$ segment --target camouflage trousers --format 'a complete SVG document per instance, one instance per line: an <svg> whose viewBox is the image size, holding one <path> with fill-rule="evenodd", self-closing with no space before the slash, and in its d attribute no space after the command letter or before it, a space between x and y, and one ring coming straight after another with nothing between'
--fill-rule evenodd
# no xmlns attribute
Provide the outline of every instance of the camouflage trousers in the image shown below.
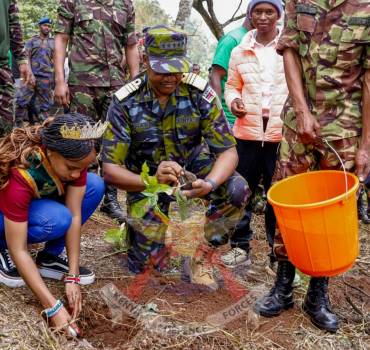
<svg viewBox="0 0 370 350"><path fill-rule="evenodd" d="M227 243L228 239L234 231L236 226L240 219L249 199L251 193L245 180L242 176L235 172L225 183L204 198L208 204L206 208L205 239L209 242L216 241L223 237L225 239L223 244ZM142 219L136 219L141 221L135 225L129 220L129 240L130 247L128 253L128 266L131 272L139 273L143 270L146 262L150 259L153 264L158 268L167 252L164 243L167 224L163 223L156 213L151 208ZM174 198L164 195L159 198L159 205L162 211L167 215L169 210L170 203ZM194 242L194 244L198 244L202 242ZM128 209L130 213L130 203Z"/></svg>
<svg viewBox="0 0 370 350"><path fill-rule="evenodd" d="M107 113L111 100L113 93L117 91L119 87L90 87L74 85L70 85L69 89L71 97L70 108L70 112L79 113L88 116L94 120L94 121L105 120Z"/></svg>
<svg viewBox="0 0 370 350"><path fill-rule="evenodd" d="M42 116L42 114L50 110L54 103L53 98L54 83L54 79L36 77L36 82L35 86L21 86L16 92L16 100L15 121L17 125L21 125L23 121L24 122L31 122L28 117L28 111L29 107L33 107L37 112L37 114L41 114L39 122L41 122L45 119L46 115ZM34 102L34 106L30 105Z"/></svg>
<svg viewBox="0 0 370 350"><path fill-rule="evenodd" d="M13 104L14 96L14 82L11 71L7 66L2 66L4 67L0 67L0 137L4 136L9 133L12 129L13 125L13 120L14 108Z"/></svg>
<svg viewBox="0 0 370 350"><path fill-rule="evenodd" d="M283 133L283 137L280 145L279 156L277 163L273 181L275 182L287 177L301 173L316 170L342 170L340 161L333 151L327 145L322 142L314 144L302 144L300 141L296 132L288 127L284 126ZM359 137L354 137L350 138L342 139L328 142L336 151L343 162L347 172L353 172L355 168L355 158L360 139ZM279 229L277 228L274 243L274 252L278 260L288 260L286 249Z"/></svg>

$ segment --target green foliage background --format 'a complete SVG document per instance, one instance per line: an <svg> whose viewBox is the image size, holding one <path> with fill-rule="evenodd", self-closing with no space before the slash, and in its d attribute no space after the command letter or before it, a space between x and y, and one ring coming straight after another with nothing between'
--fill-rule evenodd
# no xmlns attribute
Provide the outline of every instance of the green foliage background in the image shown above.
<svg viewBox="0 0 370 350"><path fill-rule="evenodd" d="M22 26L25 41L34 35L38 33L38 26L37 24L40 18L46 16L50 17L54 22L56 19L57 7L59 2L56 0L18 0L18 3L20 15L20 19Z"/></svg>
<svg viewBox="0 0 370 350"><path fill-rule="evenodd" d="M25 40L27 40L34 35L38 33L38 29L37 22L41 17L50 16L54 22L56 19L57 9L59 0L18 0L21 21ZM192 62L200 64L202 68L202 75L206 76L208 67L210 66L215 48L215 44L211 44L209 39L201 28L201 22L192 21L185 27L189 35L189 39L188 56ZM157 0L133 0L136 13L136 29L140 31L146 27L161 24L173 25L174 21L165 11L160 5Z"/></svg>

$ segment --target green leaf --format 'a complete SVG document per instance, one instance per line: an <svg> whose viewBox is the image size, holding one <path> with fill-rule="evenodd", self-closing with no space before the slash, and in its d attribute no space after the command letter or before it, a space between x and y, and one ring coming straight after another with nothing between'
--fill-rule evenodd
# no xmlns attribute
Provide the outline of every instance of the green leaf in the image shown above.
<svg viewBox="0 0 370 350"><path fill-rule="evenodd" d="M156 189L155 193L165 193L169 195L172 195L173 189L173 187L166 184L158 184Z"/></svg>
<svg viewBox="0 0 370 350"><path fill-rule="evenodd" d="M156 194L152 195L154 196L148 197L149 201L148 199L148 204L149 208L155 208L153 207L157 206L158 202L158 195Z"/></svg>
<svg viewBox="0 0 370 350"><path fill-rule="evenodd" d="M146 197L146 198L132 204L130 210L132 217L137 218L141 218L145 215L149 208L149 207L148 203L150 199L150 197Z"/></svg>
<svg viewBox="0 0 370 350"><path fill-rule="evenodd" d="M148 186L150 183L149 168L146 162L145 161L142 167L141 177L145 185Z"/></svg>
<svg viewBox="0 0 370 350"><path fill-rule="evenodd" d="M107 230L104 237L104 240L109 243L114 244L117 248L121 249L126 247L127 231L125 224L124 224L120 226L120 227Z"/></svg>

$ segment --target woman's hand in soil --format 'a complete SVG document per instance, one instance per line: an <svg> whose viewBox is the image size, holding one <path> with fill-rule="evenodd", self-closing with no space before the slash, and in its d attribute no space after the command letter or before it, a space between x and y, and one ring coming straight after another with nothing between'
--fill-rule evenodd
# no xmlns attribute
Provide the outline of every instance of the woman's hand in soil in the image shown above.
<svg viewBox="0 0 370 350"><path fill-rule="evenodd" d="M58 329L64 329L68 337L69 336L75 337L76 335L80 335L80 330L75 322L71 323L71 317L67 310L63 307L62 307L60 311L54 316L50 319L50 320L54 327ZM71 330L70 328L72 328L72 332Z"/></svg>
<svg viewBox="0 0 370 350"><path fill-rule="evenodd" d="M192 183L192 190L186 190L182 192L187 198L201 198L205 196L211 192L212 190L212 184L202 179L198 179Z"/></svg>
<svg viewBox="0 0 370 350"><path fill-rule="evenodd" d="M245 107L243 101L239 98L237 98L233 100L231 104L231 112L238 118L242 118L246 113Z"/></svg>
<svg viewBox="0 0 370 350"><path fill-rule="evenodd" d="M80 286L79 284L71 283L66 283L65 287L66 291L66 295L68 300L69 306L69 308L72 314L72 319L76 319L80 313L82 309L82 298Z"/></svg>
<svg viewBox="0 0 370 350"><path fill-rule="evenodd" d="M157 179L160 184L177 184L182 171L182 167L176 162L172 161L162 161L159 165L157 169L156 175Z"/></svg>

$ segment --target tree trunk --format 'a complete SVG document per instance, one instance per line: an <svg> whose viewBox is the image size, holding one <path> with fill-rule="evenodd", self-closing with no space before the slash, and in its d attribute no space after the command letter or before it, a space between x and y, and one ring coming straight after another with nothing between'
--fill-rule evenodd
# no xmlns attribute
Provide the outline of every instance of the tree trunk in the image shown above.
<svg viewBox="0 0 370 350"><path fill-rule="evenodd" d="M213 0L193 0L193 6L196 10L201 16L217 40L219 40L224 34L223 28L221 24L218 20L214 12L213 5ZM207 10L203 5L204 2L208 3L207 4Z"/></svg>
<svg viewBox="0 0 370 350"><path fill-rule="evenodd" d="M179 10L176 18L175 25L177 27L184 29L187 22L188 22L191 12L193 4L193 0L180 0L179 6Z"/></svg>
<svg viewBox="0 0 370 350"><path fill-rule="evenodd" d="M224 28L228 26L232 22L245 18L245 13L238 15L237 14L242 6L243 0L239 0L239 3L234 13L230 19L223 23L220 23L214 11L213 0L193 0L193 7L201 16L213 34L218 41L224 34ZM203 7L206 2L207 8Z"/></svg>

